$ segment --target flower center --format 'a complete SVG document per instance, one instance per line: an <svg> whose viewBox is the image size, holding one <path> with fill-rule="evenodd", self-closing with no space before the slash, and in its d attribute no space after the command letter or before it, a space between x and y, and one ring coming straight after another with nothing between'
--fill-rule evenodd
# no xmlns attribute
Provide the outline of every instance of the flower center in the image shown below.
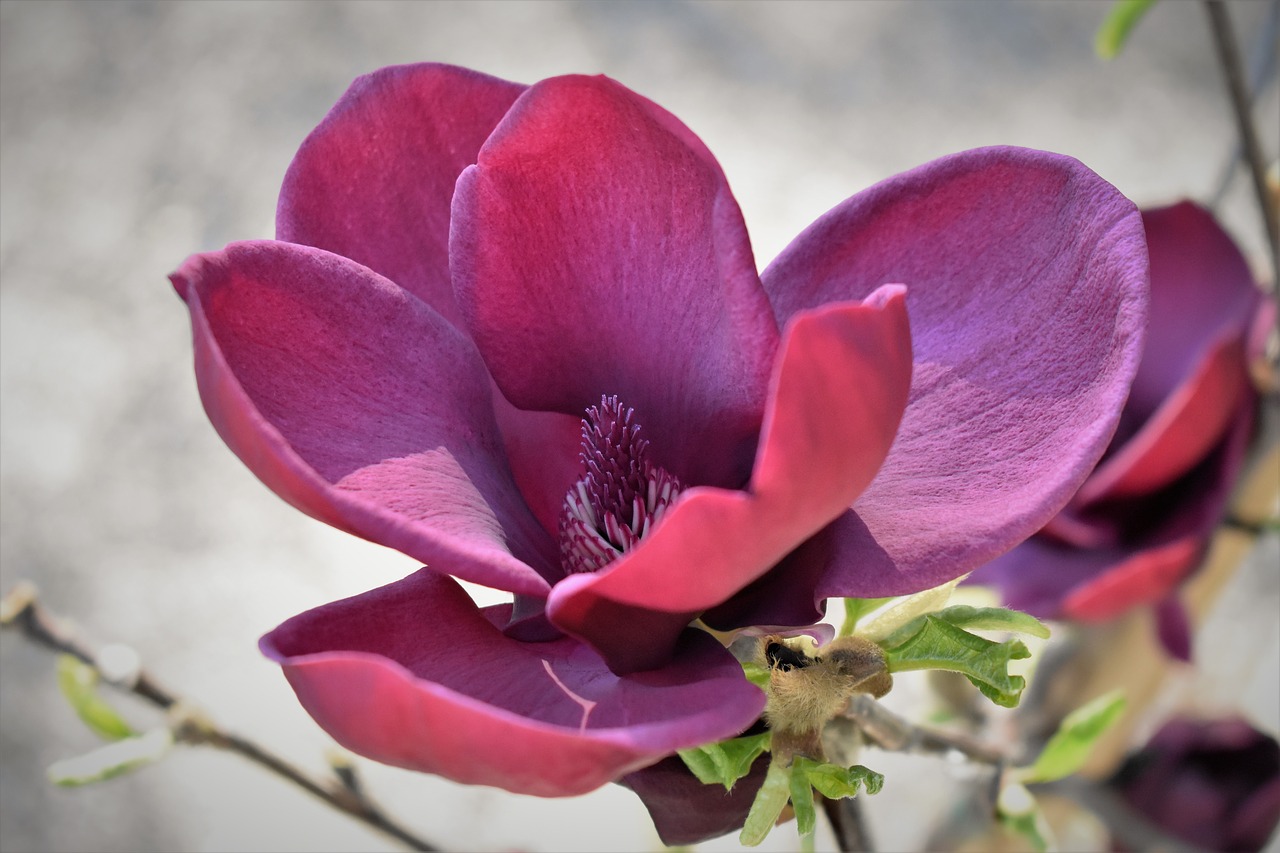
<svg viewBox="0 0 1280 853"><path fill-rule="evenodd" d="M581 458L585 474L567 493L559 524L559 533L562 564L567 573L595 572L630 550L653 529L683 487L675 476L648 459L649 441L643 437L633 409L622 407L616 396L602 397L600 405L589 408L582 422Z"/></svg>

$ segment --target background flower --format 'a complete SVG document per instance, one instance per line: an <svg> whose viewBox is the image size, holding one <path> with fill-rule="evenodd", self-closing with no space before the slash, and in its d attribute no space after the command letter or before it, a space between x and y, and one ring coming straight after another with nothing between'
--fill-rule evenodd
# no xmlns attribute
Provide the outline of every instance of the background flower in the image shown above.
<svg viewBox="0 0 1280 853"><path fill-rule="evenodd" d="M1170 835L1203 849L1218 851L1256 851L1264 847L1280 820L1280 743L1238 717L1202 721L1180 718L1165 723L1141 750L1132 755L1111 782L1135 811Z"/></svg>
<svg viewBox="0 0 1280 853"><path fill-rule="evenodd" d="M1201 561L1237 477L1253 430L1258 397L1247 370L1249 340L1258 323L1272 321L1275 309L1256 286L1244 257L1208 211L1190 202L1143 213L1151 257L1152 306L1148 342L1133 390L1107 455L1064 511L1037 536L973 575L973 581L998 584L1008 605L1045 617L1095 621L1109 619L1139 604L1158 604L1161 639L1175 655L1190 657L1190 641L1186 619L1173 593Z"/></svg>

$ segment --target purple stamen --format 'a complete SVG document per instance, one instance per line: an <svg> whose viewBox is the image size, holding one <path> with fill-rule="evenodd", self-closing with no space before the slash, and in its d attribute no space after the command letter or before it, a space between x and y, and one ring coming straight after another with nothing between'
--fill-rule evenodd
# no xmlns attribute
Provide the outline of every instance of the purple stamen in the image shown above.
<svg viewBox="0 0 1280 853"><path fill-rule="evenodd" d="M580 455L586 475L568 491L560 521L560 543L562 563L567 573L595 572L628 551L652 531L666 510L683 488L676 477L648 460L649 442L642 435L633 409L622 407L616 396L602 397L600 405L589 408L582 424L582 449Z"/></svg>

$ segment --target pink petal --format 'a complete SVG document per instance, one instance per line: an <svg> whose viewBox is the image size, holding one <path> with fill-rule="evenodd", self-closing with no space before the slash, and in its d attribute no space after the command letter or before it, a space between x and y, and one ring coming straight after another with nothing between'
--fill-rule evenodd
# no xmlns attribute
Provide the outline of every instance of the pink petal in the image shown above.
<svg viewBox="0 0 1280 853"><path fill-rule="evenodd" d="M454 204L450 255L456 295L469 328L502 392L519 409L556 411L578 417L608 393L634 409L653 444L654 461L691 483L739 488L748 477L778 330L756 273L741 214L713 157L693 134L666 111L606 78L562 77L540 82L520 98L460 180Z"/></svg>
<svg viewBox="0 0 1280 853"><path fill-rule="evenodd" d="M463 335L409 293L350 260L315 249L270 241L232 244L221 252L192 256L171 278L191 311L198 386L209 417L227 444L273 491L303 511L334 526L401 551L461 578L517 592L543 595L559 570L554 544L520 500L504 458L489 396L489 379L473 346Z"/></svg>
<svg viewBox="0 0 1280 853"><path fill-rule="evenodd" d="M1192 627L1186 609L1176 594L1167 597L1156 605L1156 616L1157 634L1162 646L1172 657L1185 662L1192 661Z"/></svg>
<svg viewBox="0 0 1280 853"><path fill-rule="evenodd" d="M1204 542L1194 537L1185 537L1158 546L1137 551L1116 561L1114 552L1105 569L1095 573L1065 596L1061 605L1063 616L1083 621L1103 621L1116 617L1137 605L1155 603L1167 597L1197 564L1203 552Z"/></svg>
<svg viewBox="0 0 1280 853"><path fill-rule="evenodd" d="M982 569L973 576L973 582L999 584L1005 605L1044 618L1071 618L1089 622L1105 621L1135 606L1155 603L1168 596L1193 568L1201 553L1202 543L1194 536L1183 537L1134 549L1078 549L1035 537Z"/></svg>
<svg viewBox="0 0 1280 853"><path fill-rule="evenodd" d="M823 618L825 611L824 596L820 588L825 578L835 571L835 566L840 557L841 540L846 534L844 528L850 523L862 528L854 513L846 509L837 519L808 538L765 573L724 602L702 613L701 620L715 630L731 631L744 626L792 626L809 625Z"/></svg>
<svg viewBox="0 0 1280 853"><path fill-rule="evenodd" d="M1081 507L1094 501L1143 494L1168 484L1195 466L1222 438L1249 390L1244 347L1262 299L1243 256L1208 211L1188 202L1143 213L1151 260L1151 311L1146 349L1111 452L1072 502Z"/></svg>
<svg viewBox="0 0 1280 853"><path fill-rule="evenodd" d="M885 287L861 303L834 304L793 316L784 333L750 486L742 492L703 487L687 490L642 544L598 573L570 576L552 588L547 611L553 623L601 651L617 671L626 672L662 664L670 655L676 629L692 615L718 604L760 576L843 511L871 481L889 449L907 396L911 364L911 342L902 287ZM663 625L633 623L627 613L665 612L671 620Z"/></svg>
<svg viewBox="0 0 1280 853"><path fill-rule="evenodd" d="M1236 808L1222 840L1223 849L1250 850L1263 850L1280 822L1280 771L1273 771L1271 778L1247 794L1242 801L1236 803ZM1254 760L1258 765L1264 762Z"/></svg>
<svg viewBox="0 0 1280 853"><path fill-rule="evenodd" d="M391 66L358 78L300 148L284 179L277 212L277 238L320 248L351 258L408 289L453 323L460 325L448 270L448 242L451 201L457 176L474 161L480 147L525 87L464 69L440 64Z"/></svg>
<svg viewBox="0 0 1280 853"><path fill-rule="evenodd" d="M1133 386L1126 421L1144 424L1194 373L1210 350L1225 340L1244 340L1261 298L1243 255L1208 211L1188 201L1168 207L1143 212L1151 266L1151 309L1146 350Z"/></svg>
<svg viewBox="0 0 1280 853"><path fill-rule="evenodd" d="M396 583L310 611L288 621L262 639L262 652L280 663L307 712L345 748L389 764L442 775L462 783L491 785L527 795L562 796L582 794L681 749L736 735L752 724L764 706L764 694L745 680L738 662L706 633L690 631L682 638L680 655L665 669L630 678L613 676L598 655L571 639L526 644L504 636L496 626L509 619L509 605L480 611L455 581L424 570Z"/></svg>
<svg viewBox="0 0 1280 853"><path fill-rule="evenodd" d="M842 595L877 596L912 592L950 580L988 561L1040 528L1066 503L1104 452L1138 363L1145 317L1147 263L1140 216L1129 201L1074 159L1029 150L993 147L947 157L879 184L839 205L803 233L762 276L781 319L810 306L863 295L884 282L907 281L915 352L911 397L894 448L875 480L854 507L868 534L847 551L832 589Z"/></svg>
<svg viewBox="0 0 1280 853"><path fill-rule="evenodd" d="M1204 358L1181 385L1175 390L1130 439L1126 441L1098 467L1073 500L1074 505L1082 507L1096 501L1138 497L1158 490L1185 474L1210 452L1240 413L1251 386L1246 368L1243 337L1220 340L1206 352Z"/></svg>
<svg viewBox="0 0 1280 853"><path fill-rule="evenodd" d="M737 782L729 792L717 784L703 784L688 769L680 758L674 756L624 777L620 783L634 791L642 800L652 819L660 839L666 846L682 846L691 845L735 831L741 828L767 773L770 755L766 753L756 759L749 774Z"/></svg>
<svg viewBox="0 0 1280 853"><path fill-rule="evenodd" d="M580 458L582 425L582 417L544 411L525 411L512 406L495 386L493 393L493 404L508 460L525 501L550 535L558 536L560 518L568 491L584 475Z"/></svg>
<svg viewBox="0 0 1280 853"><path fill-rule="evenodd" d="M975 572L971 581L999 585L1006 605L1047 617L1099 621L1112 618L1132 607L1161 601L1196 568L1223 513L1254 429L1251 402L1232 424L1230 432L1198 466L1168 487L1140 498L1121 499L1091 508L1114 534L1114 540L1106 547L1077 547L1040 534ZM1086 524L1098 520L1085 517Z"/></svg>

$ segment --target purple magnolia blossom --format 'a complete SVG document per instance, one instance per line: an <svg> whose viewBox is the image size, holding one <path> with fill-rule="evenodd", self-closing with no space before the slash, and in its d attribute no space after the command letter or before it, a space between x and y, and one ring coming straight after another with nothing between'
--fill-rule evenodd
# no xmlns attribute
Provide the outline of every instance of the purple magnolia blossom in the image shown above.
<svg viewBox="0 0 1280 853"><path fill-rule="evenodd" d="M1201 849L1216 851L1258 851L1264 846L1280 821L1280 743L1239 717L1207 721L1176 719L1165 724L1142 749L1127 761L1112 782L1133 809L1167 832Z"/></svg>
<svg viewBox="0 0 1280 853"><path fill-rule="evenodd" d="M541 796L580 794L691 746L737 734L755 722L765 701L731 655L693 620L721 628L812 625L830 596L882 596L931 588L991 559L1041 527L1073 494L1106 447L1137 364L1145 318L1146 255L1138 211L1113 188L1070 157L998 147L948 157L870 188L824 215L758 275L740 212L715 158L671 114L605 77L564 76L526 87L444 65L387 68L358 80L299 149L280 194L276 241L241 243L190 259L171 278L191 311L198 385L210 419L231 448L274 492L314 517L412 556L429 567L392 585L302 614L262 638L310 714L345 747L388 763ZM514 593L512 605L479 609L449 575Z"/></svg>
<svg viewBox="0 0 1280 853"><path fill-rule="evenodd" d="M974 575L973 581L998 584L1008 605L1043 617L1096 621L1110 619L1140 604L1158 604L1160 635L1175 656L1190 658L1190 639L1186 619L1174 594L1178 586L1200 563L1238 475L1253 428L1257 399L1247 368L1249 342L1274 316L1274 308L1257 288L1243 255L1209 212L1191 202L1143 212L1151 263L1151 307L1146 349L1118 430L1105 457L1065 509L1039 534Z"/></svg>

